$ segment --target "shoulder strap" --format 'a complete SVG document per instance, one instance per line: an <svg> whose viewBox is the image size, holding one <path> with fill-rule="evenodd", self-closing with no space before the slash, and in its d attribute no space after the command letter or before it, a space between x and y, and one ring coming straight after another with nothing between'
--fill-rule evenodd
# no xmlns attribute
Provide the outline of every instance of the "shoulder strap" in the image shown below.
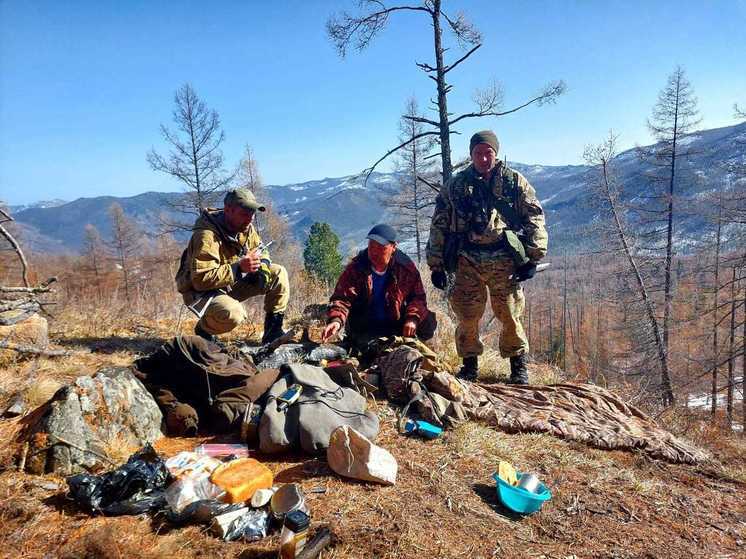
<svg viewBox="0 0 746 559"><path fill-rule="evenodd" d="M522 230L522 224L521 219L516 209L518 196L518 178L515 172L507 168L501 169L502 197L495 196L492 189L490 189L490 194L495 207L505 219L510 228L515 231Z"/></svg>

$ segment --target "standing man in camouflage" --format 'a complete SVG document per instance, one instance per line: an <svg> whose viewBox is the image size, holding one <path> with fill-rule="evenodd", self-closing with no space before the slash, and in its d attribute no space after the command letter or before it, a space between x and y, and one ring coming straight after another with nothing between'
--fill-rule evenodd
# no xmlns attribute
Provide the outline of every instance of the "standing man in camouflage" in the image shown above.
<svg viewBox="0 0 746 559"><path fill-rule="evenodd" d="M200 316L194 333L214 342L216 335L229 332L246 320L247 314L242 302L251 297L262 295L264 299L265 317L262 343L267 343L282 335L283 318L289 299L289 281L287 272L283 266L271 262L268 250L263 244L253 224L255 213L266 211L265 206L257 202L252 192L244 187L227 192L222 210L204 210L195 223L191 240L182 255L180 267L176 277L177 288L187 305Z"/></svg>
<svg viewBox="0 0 746 559"><path fill-rule="evenodd" d="M528 341L520 320L526 302L520 283L534 276L537 262L548 252L544 213L533 188L523 176L498 160L499 143L494 132L487 130L473 134L470 143L471 164L445 184L437 197L427 249L427 258L433 285L445 290L448 273L455 273L455 282L449 295L449 301L457 317L456 349L464 364L457 376L467 380L476 380L478 376L478 356L483 353L483 345L479 338L479 323L485 309L488 291L494 314L502 324L499 346L501 355L510 359L511 373L509 383L528 384L527 359Z"/></svg>

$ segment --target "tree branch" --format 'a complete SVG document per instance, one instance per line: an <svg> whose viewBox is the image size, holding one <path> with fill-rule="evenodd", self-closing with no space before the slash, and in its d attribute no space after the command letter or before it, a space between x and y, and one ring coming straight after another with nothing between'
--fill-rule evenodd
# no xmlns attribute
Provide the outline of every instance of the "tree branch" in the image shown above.
<svg viewBox="0 0 746 559"><path fill-rule="evenodd" d="M17 345L10 343L4 340L0 340L0 349L6 349L22 353L38 355L46 357L69 356L71 352L64 350L47 350L33 346Z"/></svg>
<svg viewBox="0 0 746 559"><path fill-rule="evenodd" d="M482 38L480 33L471 22L467 21L465 16L462 12L458 13L455 21L444 12L441 10L438 12L442 15L449 25L460 45L464 47L469 44L473 45L481 42Z"/></svg>
<svg viewBox="0 0 746 559"><path fill-rule="evenodd" d="M0 234L6 238L17 254L22 266L22 275L24 284L26 287L30 287L30 283L28 277L28 264L19 244L11 234L0 224ZM7 213L4 210L0 209L0 214L5 218L4 222L11 221L15 220Z"/></svg>
<svg viewBox="0 0 746 559"><path fill-rule="evenodd" d="M418 174L416 178L425 184L437 193L439 193L440 189L436 186Z"/></svg>
<svg viewBox="0 0 746 559"><path fill-rule="evenodd" d="M453 63L448 65L444 68L444 74L449 72L462 62L466 60L473 53L483 45L478 44L475 46L462 57Z"/></svg>
<svg viewBox="0 0 746 559"><path fill-rule="evenodd" d="M418 116L408 115L403 115L402 118L415 122L417 122L429 124L435 127L439 127L439 122L422 117Z"/></svg>
<svg viewBox="0 0 746 559"><path fill-rule="evenodd" d="M420 138L428 136L436 136L440 133L436 131L428 131L414 136L390 150L380 158L369 168L364 170L365 176L363 183L364 186L367 185L367 181L374 170L379 164L392 154Z"/></svg>
<svg viewBox="0 0 746 559"><path fill-rule="evenodd" d="M488 116L493 116L498 117L507 115L518 111L532 104L536 103L540 105L552 102L565 91L565 86L564 82L560 81L548 87L538 95L524 103L509 110L503 111L482 111L474 113L468 113L461 115L453 120L449 120L449 126L453 125L466 118L474 118Z"/></svg>
<svg viewBox="0 0 746 559"><path fill-rule="evenodd" d="M361 17L354 17L346 12L341 13L341 22L333 16L326 21L327 33L337 49L339 55L344 59L348 47L354 36L358 35L356 48L360 51L367 47L376 34L382 30L385 25L389 15L397 11L421 11L432 14L429 8L422 6L397 6L386 9L382 2L376 0L370 3L378 4L382 9Z"/></svg>
<svg viewBox="0 0 746 559"><path fill-rule="evenodd" d="M57 276L49 278L46 282L41 284L37 287L8 287L0 286L0 292L9 293L44 293L52 291L49 287L50 285L58 280Z"/></svg>
<svg viewBox="0 0 746 559"><path fill-rule="evenodd" d="M437 70L437 68L435 68L426 63L423 63L415 62L416 66L423 70L424 71L429 73L438 71Z"/></svg>

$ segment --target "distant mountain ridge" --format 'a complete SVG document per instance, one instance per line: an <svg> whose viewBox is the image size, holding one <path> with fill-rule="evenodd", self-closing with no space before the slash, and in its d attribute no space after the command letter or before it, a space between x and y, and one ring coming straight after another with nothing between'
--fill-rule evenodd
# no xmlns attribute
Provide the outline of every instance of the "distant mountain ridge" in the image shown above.
<svg viewBox="0 0 746 559"><path fill-rule="evenodd" d="M313 221L327 221L340 237L345 251L362 244L366 233L374 224L386 219L386 212L380 202L381 190L394 188L399 178L395 173L373 173L365 186L361 175L321 179L286 185L269 185L265 188L276 209L288 219L294 234L300 241L304 240ZM58 200L11 208L22 233L22 239L33 250L43 252L78 252L82 247L85 224L92 223L106 238L110 228L107 211L112 202L118 202L128 216L137 221L147 232L155 232L165 202L178 200L183 194L147 192L133 197L104 196L65 202ZM588 204L590 167L583 165L548 166L509 162L510 166L525 175L535 188L547 215L547 223L556 248L558 244L574 242L578 228L591 223L595 217ZM694 179L683 185L681 195L696 198L716 189L726 182L740 180L729 170L735 165L746 165L746 122L733 126L696 132L683 140L698 153L684 167ZM618 155L615 164L621 183L625 185L624 197L629 200L638 199L649 191L650 186L644 175L650 169L640 162L633 148ZM694 236L700 235L705 225L700 218L683 218L677 225L677 242L683 246Z"/></svg>
<svg viewBox="0 0 746 559"><path fill-rule="evenodd" d="M35 202L31 204L10 206L9 207L10 212L14 214L28 209L37 208L46 208L57 207L69 203L65 200L59 199L54 199L52 200L47 200Z"/></svg>

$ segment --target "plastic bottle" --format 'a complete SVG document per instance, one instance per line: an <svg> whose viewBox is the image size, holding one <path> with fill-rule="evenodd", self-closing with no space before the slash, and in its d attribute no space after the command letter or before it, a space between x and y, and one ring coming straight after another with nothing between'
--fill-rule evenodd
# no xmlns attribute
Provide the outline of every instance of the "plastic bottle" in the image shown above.
<svg viewBox="0 0 746 559"><path fill-rule="evenodd" d="M293 559L305 548L307 537L308 527L310 523L310 516L301 510L295 510L288 513L285 517L281 534L279 559Z"/></svg>
<svg viewBox="0 0 746 559"><path fill-rule="evenodd" d="M428 439L434 439L442 435L443 429L437 426L422 420L418 420L408 419L404 426L404 431L407 433L412 433Z"/></svg>
<svg viewBox="0 0 746 559"><path fill-rule="evenodd" d="M194 451L197 454L201 456L221 457L230 456L234 456L237 458L248 457L248 450L247 445L235 443L206 443L196 447Z"/></svg>

